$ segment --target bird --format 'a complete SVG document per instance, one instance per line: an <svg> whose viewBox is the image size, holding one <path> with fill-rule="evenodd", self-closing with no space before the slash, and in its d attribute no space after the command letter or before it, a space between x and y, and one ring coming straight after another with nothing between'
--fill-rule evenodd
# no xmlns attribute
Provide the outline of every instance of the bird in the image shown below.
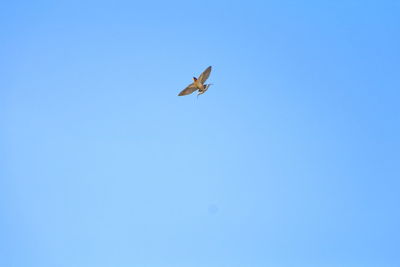
<svg viewBox="0 0 400 267"><path fill-rule="evenodd" d="M196 91L198 90L199 94L198 92L197 98L200 95L205 93L212 84L205 84L206 81L209 77L212 67L210 65L209 67L205 69L203 73L198 77L200 78L193 77L193 83L189 84L186 88L179 93L178 96L183 96L191 94Z"/></svg>

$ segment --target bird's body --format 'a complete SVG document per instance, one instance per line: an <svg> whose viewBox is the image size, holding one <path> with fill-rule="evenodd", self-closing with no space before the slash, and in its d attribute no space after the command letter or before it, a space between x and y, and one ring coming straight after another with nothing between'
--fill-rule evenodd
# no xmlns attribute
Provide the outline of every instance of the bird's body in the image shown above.
<svg viewBox="0 0 400 267"><path fill-rule="evenodd" d="M198 77L200 78L193 77L193 83L189 84L186 88L179 93L178 96L182 96L190 94L198 90L199 91L198 95L205 93L208 89L211 84L205 84L205 82L208 78L210 74L211 70L211 66L210 66Z"/></svg>

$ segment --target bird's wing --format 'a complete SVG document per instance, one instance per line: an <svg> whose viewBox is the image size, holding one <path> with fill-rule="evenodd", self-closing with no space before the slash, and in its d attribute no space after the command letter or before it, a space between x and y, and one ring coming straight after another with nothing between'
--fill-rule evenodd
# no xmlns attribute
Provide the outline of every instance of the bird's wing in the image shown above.
<svg viewBox="0 0 400 267"><path fill-rule="evenodd" d="M210 74L212 68L210 65L199 77L198 79L203 85L204 83L208 78Z"/></svg>
<svg viewBox="0 0 400 267"><path fill-rule="evenodd" d="M197 90L199 89L195 87L193 83L192 83L189 85L183 90L178 94L178 96L182 96L190 94L196 91Z"/></svg>

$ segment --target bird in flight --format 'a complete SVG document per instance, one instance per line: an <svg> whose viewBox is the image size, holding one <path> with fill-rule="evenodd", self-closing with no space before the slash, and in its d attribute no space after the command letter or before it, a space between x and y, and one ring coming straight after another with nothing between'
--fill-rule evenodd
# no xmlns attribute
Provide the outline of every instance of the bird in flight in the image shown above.
<svg viewBox="0 0 400 267"><path fill-rule="evenodd" d="M210 86L212 84L205 84L205 83L209 76L212 68L210 65L199 77L200 78L193 77L193 83L189 84L186 88L179 93L178 96L182 96L191 94L196 91L198 90L199 92L197 96L198 96L206 92Z"/></svg>

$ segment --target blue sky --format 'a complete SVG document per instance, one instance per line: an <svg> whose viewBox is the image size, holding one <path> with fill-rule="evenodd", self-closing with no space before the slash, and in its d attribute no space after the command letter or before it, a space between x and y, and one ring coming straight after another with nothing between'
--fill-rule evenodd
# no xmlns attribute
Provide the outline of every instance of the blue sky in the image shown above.
<svg viewBox="0 0 400 267"><path fill-rule="evenodd" d="M399 106L400 70L400 1L200 1L10 1L0 4L0 76L0 266L81 267L135 266L162 267L323 266L332 267L399 266L400 220L400 110ZM214 66L209 81L215 85L197 100L195 95L176 97L179 92L209 65Z"/></svg>

